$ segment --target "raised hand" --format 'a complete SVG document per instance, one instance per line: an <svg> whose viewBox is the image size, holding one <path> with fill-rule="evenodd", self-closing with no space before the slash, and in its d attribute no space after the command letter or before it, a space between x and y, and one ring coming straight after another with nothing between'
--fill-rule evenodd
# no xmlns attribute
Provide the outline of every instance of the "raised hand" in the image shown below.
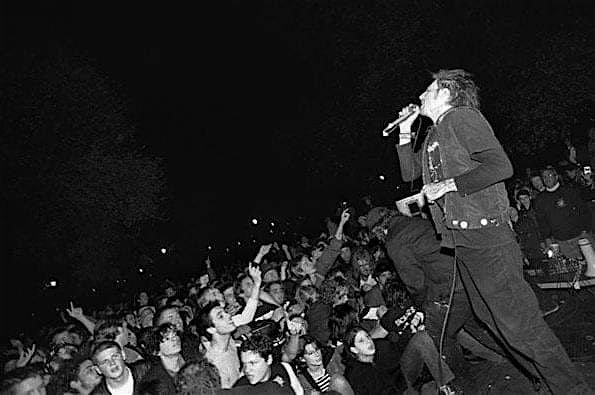
<svg viewBox="0 0 595 395"><path fill-rule="evenodd" d="M254 282L254 284L255 288L259 288L262 282L262 275L261 271L259 267L254 265L250 265L248 269L248 273Z"/></svg>
<svg viewBox="0 0 595 395"><path fill-rule="evenodd" d="M35 343L34 345L33 346L25 350L20 350L19 353L19 357L17 361L16 362L16 366L19 367L23 367L27 365L35 353L36 347Z"/></svg>
<svg viewBox="0 0 595 395"><path fill-rule="evenodd" d="M272 245L273 244L265 244L267 245L262 245L259 250L259 251L254 259L254 262L258 264L260 264L260 263L264 256L265 256L270 252Z"/></svg>
<svg viewBox="0 0 595 395"><path fill-rule="evenodd" d="M270 251L272 246L272 244L265 244L267 245L262 245L260 248L258 255L260 255L263 257L267 255Z"/></svg>
<svg viewBox="0 0 595 395"><path fill-rule="evenodd" d="M341 214L341 218L340 222L343 226L350 218L351 213L350 215L349 209L344 209Z"/></svg>
<svg viewBox="0 0 595 395"><path fill-rule="evenodd" d="M71 318L75 319L80 321L84 316L82 307L75 307L72 301L70 303L70 308L66 308L66 311Z"/></svg>

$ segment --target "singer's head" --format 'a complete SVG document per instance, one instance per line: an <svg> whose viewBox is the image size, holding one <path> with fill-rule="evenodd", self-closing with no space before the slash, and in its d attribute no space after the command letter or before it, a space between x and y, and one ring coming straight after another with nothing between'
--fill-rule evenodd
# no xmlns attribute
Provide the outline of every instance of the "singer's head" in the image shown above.
<svg viewBox="0 0 595 395"><path fill-rule="evenodd" d="M474 108L479 109L479 101L478 88L473 80L471 74L461 69L454 69L452 70L441 70L433 74L434 81L428 87L420 96L421 104L421 113L436 121L440 115L452 107L467 106Z"/></svg>

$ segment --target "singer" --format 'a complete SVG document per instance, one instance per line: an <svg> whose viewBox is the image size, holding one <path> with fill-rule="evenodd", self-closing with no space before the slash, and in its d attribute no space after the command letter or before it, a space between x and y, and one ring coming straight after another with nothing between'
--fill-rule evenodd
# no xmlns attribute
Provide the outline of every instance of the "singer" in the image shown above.
<svg viewBox="0 0 595 395"><path fill-rule="evenodd" d="M503 181L513 175L512 166L490 125L479 110L478 88L467 71L459 70L441 70L433 75L434 80L420 96L421 104L419 111L399 124L400 134L397 148L402 176L406 182L421 176L424 184L422 192L430 204L430 211L444 247L454 248L459 272L473 311L505 348L506 352L535 379L536 385L555 394L584 394L592 392L574 366L560 343L543 319L535 295L523 278L521 252L509 225L507 213L509 202ZM434 121L424 141L423 148L415 154L411 148L411 125L420 112Z"/></svg>

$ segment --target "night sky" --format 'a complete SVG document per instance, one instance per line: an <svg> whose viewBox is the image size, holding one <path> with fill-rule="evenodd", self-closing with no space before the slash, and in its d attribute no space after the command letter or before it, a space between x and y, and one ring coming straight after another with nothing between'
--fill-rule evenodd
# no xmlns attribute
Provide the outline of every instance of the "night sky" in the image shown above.
<svg viewBox="0 0 595 395"><path fill-rule="evenodd" d="M500 92L520 88L540 65L522 55L548 40L565 39L582 54L580 59L565 58L562 64L574 70L590 70L580 78L593 82L593 40L593 7L590 2L450 1L219 1L188 4L133 2L64 2L40 5L21 3L4 8L1 44L4 52L32 48L63 48L81 58L110 81L115 92L124 97L139 140L151 154L162 158L168 182L167 218L149 236L156 243L180 243L197 253L213 240L222 245L250 236L251 217L296 221L300 215L321 226L324 216L332 213L340 200L355 200L370 192L384 203L405 193L400 182L392 140L380 137L381 128L394 119L399 109L417 98L430 82L430 73L440 68L464 68L474 73L482 90L483 110L496 128L506 122L493 116L507 114L507 108L497 100ZM570 87L559 101L574 103L580 94ZM543 57L555 59L558 54L545 51Z"/></svg>

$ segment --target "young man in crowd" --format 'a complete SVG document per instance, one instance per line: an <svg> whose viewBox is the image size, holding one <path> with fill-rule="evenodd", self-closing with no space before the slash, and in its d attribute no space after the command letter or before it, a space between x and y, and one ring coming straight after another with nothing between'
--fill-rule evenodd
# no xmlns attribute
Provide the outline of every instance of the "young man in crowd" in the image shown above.
<svg viewBox="0 0 595 395"><path fill-rule="evenodd" d="M148 369L149 365L145 363L136 364L130 366L126 365L124 352L120 345L114 341L104 341L95 345L92 350L92 359L94 363L103 377L100 383L92 392L93 395L132 395L138 393L142 380Z"/></svg>
<svg viewBox="0 0 595 395"><path fill-rule="evenodd" d="M285 362L273 362L273 343L267 336L257 334L244 341L240 347L240 355L244 375L235 383L234 387L238 387L250 385L255 385L268 382L275 382L282 387L288 387L292 389L296 395L303 395L304 391L291 365Z"/></svg>
<svg viewBox="0 0 595 395"><path fill-rule="evenodd" d="M546 167L542 172L542 176L546 189L535 200L536 217L540 228L541 236L545 238L545 242L548 247L553 243L558 243L562 254L569 257L583 258L577 241L582 238L587 238L593 243L591 232L591 216L589 208L582 199L579 190L573 186L561 185L558 174L553 167Z"/></svg>
<svg viewBox="0 0 595 395"><path fill-rule="evenodd" d="M220 374L222 388L231 388L240 376L240 364L235 343L232 338L232 334L237 328L236 324L229 313L228 314L218 302L208 304L197 313L197 329L202 339L202 343L205 349L205 357L216 366ZM254 283L251 295L247 302L246 308L249 308L255 312L259 297L261 282L261 270L256 266L251 265L249 268L249 274Z"/></svg>

